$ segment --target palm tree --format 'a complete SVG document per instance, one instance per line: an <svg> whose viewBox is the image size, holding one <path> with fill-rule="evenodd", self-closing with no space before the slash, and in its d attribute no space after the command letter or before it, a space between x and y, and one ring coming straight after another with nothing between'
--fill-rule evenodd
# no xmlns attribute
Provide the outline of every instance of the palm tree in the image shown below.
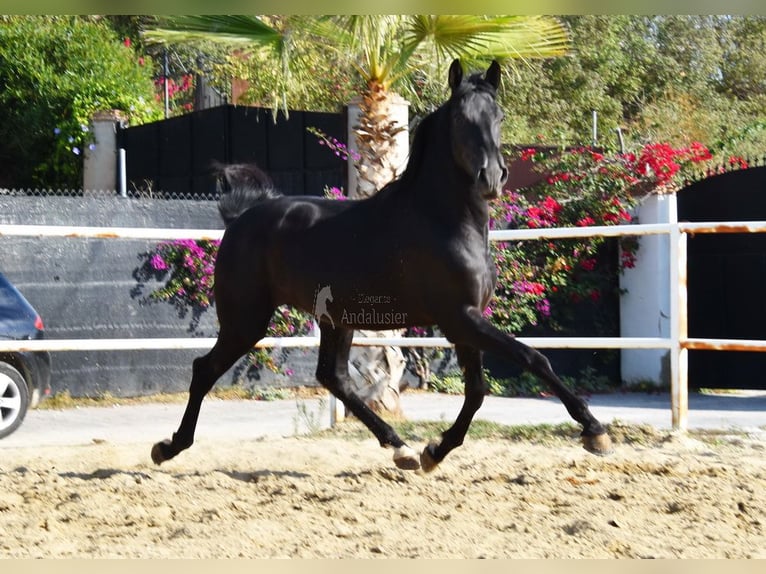
<svg viewBox="0 0 766 574"><path fill-rule="evenodd" d="M349 147L358 153L350 174L349 196L359 198L371 196L396 176L404 164L402 146L408 147L408 118L395 118L392 111L403 102L398 92L414 94L437 81L442 91L444 69L449 60L458 56L470 65L485 65L490 58L509 63L530 58L549 58L565 55L570 47L568 31L558 19L542 16L406 15L313 16L190 16L172 17L161 21L161 27L145 32L149 39L171 42L202 40L226 42L237 48L257 52L281 71L271 93L274 105L286 109L286 97L296 79L307 82L317 70L299 70L300 62L292 57L296 42L309 41L331 48L336 53L338 62L355 69L364 86L357 100L359 112L355 121L350 122L354 137L349 137ZM405 366L401 350L394 347L383 349L369 347L353 350L351 363L360 367L369 385L357 387L357 392L374 408L398 411L398 384Z"/></svg>
<svg viewBox="0 0 766 574"><path fill-rule="evenodd" d="M203 15L170 17L160 21L159 27L144 33L151 40L178 42L201 40L223 42L240 49L259 52L281 71L271 93L274 106L286 108L286 96L293 87L295 78L306 81L312 76L295 67L301 63L292 59L296 42L305 41L320 43L335 50L338 59L356 70L364 86L359 99L360 116L353 126L356 141L348 142L361 156L356 163L357 185L348 190L351 197L364 197L372 194L393 178L400 166L396 144L408 127L390 119L390 110L400 98L396 90L409 94L415 93L413 82L428 83L442 81L443 69L450 59L459 57L472 64L483 65L491 58L509 62L533 58L548 58L565 55L571 45L567 29L558 19L542 16L413 15L288 16Z"/></svg>
<svg viewBox="0 0 766 574"><path fill-rule="evenodd" d="M389 114L400 99L397 89L406 94L415 93L414 81L423 84L438 82L442 87L444 69L451 59L459 57L471 64L484 66L489 58L507 61L535 57L551 57L564 55L570 46L567 30L557 19L535 16L510 16L492 17L465 15L410 15L376 16L330 16L316 22L315 33L319 38L331 38L341 57L348 58L363 80L365 87L359 98L360 115L354 127L356 148L361 157L357 162L357 184L348 191L352 197L365 197L374 193L396 176L402 167L401 154L397 152L396 141L407 126L393 120Z"/></svg>

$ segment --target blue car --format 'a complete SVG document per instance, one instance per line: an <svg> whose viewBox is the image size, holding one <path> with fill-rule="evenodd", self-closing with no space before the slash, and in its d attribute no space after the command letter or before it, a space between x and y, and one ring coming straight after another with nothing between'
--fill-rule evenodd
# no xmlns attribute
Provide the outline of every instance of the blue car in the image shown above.
<svg viewBox="0 0 766 574"><path fill-rule="evenodd" d="M19 428L29 408L34 408L50 391L51 358L48 352L0 352L0 439L9 435ZM39 339L43 337L44 327L41 317L19 291L0 272L0 339L11 340Z"/></svg>

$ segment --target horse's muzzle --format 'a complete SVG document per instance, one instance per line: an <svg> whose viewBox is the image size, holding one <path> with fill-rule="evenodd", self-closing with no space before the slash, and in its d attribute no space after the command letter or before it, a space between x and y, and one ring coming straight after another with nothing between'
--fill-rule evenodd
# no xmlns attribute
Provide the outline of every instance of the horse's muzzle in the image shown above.
<svg viewBox="0 0 766 574"><path fill-rule="evenodd" d="M483 166L479 171L477 175L477 183L482 190L482 196L487 199L494 199L499 197L500 193L508 178L508 169L502 164L494 166Z"/></svg>

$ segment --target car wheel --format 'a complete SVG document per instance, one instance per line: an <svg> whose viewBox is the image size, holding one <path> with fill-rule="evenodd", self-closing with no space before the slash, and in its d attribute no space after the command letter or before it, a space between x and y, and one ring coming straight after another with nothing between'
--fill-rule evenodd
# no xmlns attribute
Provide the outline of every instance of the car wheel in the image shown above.
<svg viewBox="0 0 766 574"><path fill-rule="evenodd" d="M29 403L29 392L25 381L21 374L12 366L6 363L0 362L0 440L14 432L21 424L26 414Z"/></svg>

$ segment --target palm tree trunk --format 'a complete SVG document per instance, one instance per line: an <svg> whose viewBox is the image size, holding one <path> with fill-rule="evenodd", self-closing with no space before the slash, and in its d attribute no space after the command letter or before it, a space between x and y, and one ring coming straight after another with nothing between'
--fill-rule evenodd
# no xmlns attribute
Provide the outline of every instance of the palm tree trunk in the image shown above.
<svg viewBox="0 0 766 574"><path fill-rule="evenodd" d="M349 169L349 197L357 199L370 197L399 175L405 166L409 150L408 125L408 102L397 94L389 92L379 86L370 88L349 104L349 141L351 149L357 153L348 159L353 163L353 169ZM352 349L350 360L351 372L357 394L371 409L399 414L401 410L399 398L400 386L406 365L406 361L400 347L358 347ZM403 330L381 331L360 330L357 334L361 336L376 337L401 336Z"/></svg>
<svg viewBox="0 0 766 574"><path fill-rule="evenodd" d="M406 164L409 145L408 132L408 102L397 94L380 89L371 88L352 100L349 105L349 145L355 153L349 159L349 197L357 199L371 196L400 174Z"/></svg>

